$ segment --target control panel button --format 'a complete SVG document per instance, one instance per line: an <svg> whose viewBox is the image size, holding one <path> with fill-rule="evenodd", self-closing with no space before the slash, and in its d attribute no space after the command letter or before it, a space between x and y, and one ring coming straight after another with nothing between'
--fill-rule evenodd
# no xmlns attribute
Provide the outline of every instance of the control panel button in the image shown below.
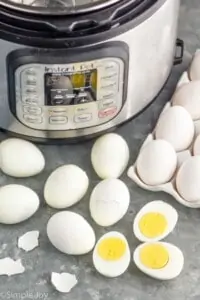
<svg viewBox="0 0 200 300"><path fill-rule="evenodd" d="M42 109L41 108L36 106L34 107L28 106L24 106L23 109L24 113L30 114L33 115L40 115L42 113Z"/></svg>
<svg viewBox="0 0 200 300"><path fill-rule="evenodd" d="M67 123L67 119L68 121L67 117L61 116L51 116L49 119L49 123L52 124L58 124L58 125Z"/></svg>
<svg viewBox="0 0 200 300"><path fill-rule="evenodd" d="M37 81L35 77L31 76L28 76L26 81L26 85L31 86L36 86L37 85Z"/></svg>
<svg viewBox="0 0 200 300"><path fill-rule="evenodd" d="M31 68L27 69L25 73L27 74L25 75L36 75L36 70L34 68Z"/></svg>
<svg viewBox="0 0 200 300"><path fill-rule="evenodd" d="M36 123L34 124L42 123L42 118L41 117L27 114L23 114L25 115L23 117L26 122L31 123Z"/></svg>
<svg viewBox="0 0 200 300"><path fill-rule="evenodd" d="M29 94L37 94L37 90L35 89L36 88L30 87L26 89L26 93Z"/></svg>
<svg viewBox="0 0 200 300"><path fill-rule="evenodd" d="M74 120L76 123L87 122L91 120L92 118L92 114L90 113L86 114L85 112L85 114L81 114L75 115Z"/></svg>
<svg viewBox="0 0 200 300"><path fill-rule="evenodd" d="M49 109L49 115L61 115L59 114L64 115L65 115L67 111L65 108L60 107L57 107Z"/></svg>
<svg viewBox="0 0 200 300"><path fill-rule="evenodd" d="M110 62L106 64L105 67L105 71L114 72L112 71L117 72L118 72L119 68L118 64L115 62Z"/></svg>
<svg viewBox="0 0 200 300"><path fill-rule="evenodd" d="M109 73L102 74L102 77L101 75L100 80L114 80L115 78L115 81L118 75L118 73L116 72L107 72Z"/></svg>
<svg viewBox="0 0 200 300"><path fill-rule="evenodd" d="M116 107L111 107L104 109L100 111L99 112L98 116L100 117L98 118L103 118L114 115L117 111L117 107L115 106Z"/></svg>
<svg viewBox="0 0 200 300"><path fill-rule="evenodd" d="M104 108L102 109L109 107L111 107L115 105L115 100L113 99L104 99L106 100L102 100L98 101L100 102L100 108Z"/></svg>
<svg viewBox="0 0 200 300"><path fill-rule="evenodd" d="M104 82L104 79L101 83L101 89L104 90L106 89L115 90L117 89L117 83L114 79L114 81L109 80L105 80Z"/></svg>
<svg viewBox="0 0 200 300"><path fill-rule="evenodd" d="M24 98L23 101L24 103L32 105L37 105L38 103L38 98L34 97L26 97L28 98Z"/></svg>

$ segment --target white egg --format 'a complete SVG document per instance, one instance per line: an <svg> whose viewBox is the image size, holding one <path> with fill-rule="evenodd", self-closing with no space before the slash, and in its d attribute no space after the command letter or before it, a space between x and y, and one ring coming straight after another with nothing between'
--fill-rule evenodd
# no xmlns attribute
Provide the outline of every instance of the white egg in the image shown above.
<svg viewBox="0 0 200 300"><path fill-rule="evenodd" d="M172 98L172 102L173 106L180 106L185 108L191 116L193 120L196 120L200 118L200 103L199 99L200 91L200 80L198 81L192 81L184 85L177 89Z"/></svg>
<svg viewBox="0 0 200 300"><path fill-rule="evenodd" d="M173 106L163 113L158 121L155 131L156 140L157 139L163 139L169 142L173 146L176 151L181 151L186 149L191 145L194 135L194 125L191 117L187 110L180 106Z"/></svg>
<svg viewBox="0 0 200 300"><path fill-rule="evenodd" d="M9 184L11 185L7 185L0 188L0 223L7 224L14 224L19 223L28 219L29 218L38 210L40 201L37 195L34 191L27 187L21 185L13 184Z"/></svg>
<svg viewBox="0 0 200 300"><path fill-rule="evenodd" d="M95 234L93 229L87 221L80 215L76 213L68 211L64 211L54 214L49 220L47 226L47 235L51 243L60 251L66 254L73 255L80 255L85 254L91 251L95 244Z"/></svg>
<svg viewBox="0 0 200 300"><path fill-rule="evenodd" d="M200 201L200 156L193 156L195 157L191 157L182 164L177 174L176 181L176 186L177 190L182 197L187 201L194 202Z"/></svg>
<svg viewBox="0 0 200 300"><path fill-rule="evenodd" d="M120 177L126 168L129 160L129 150L128 146L126 142L120 135L113 133L108 133L97 139L92 148L91 157L91 161L94 169L98 176L103 179L110 178L116 178Z"/></svg>
<svg viewBox="0 0 200 300"><path fill-rule="evenodd" d="M48 178L45 185L44 190L44 197L48 205L54 208L61 209L69 207L80 201L86 193L89 185L89 180L87 174L82 169L75 165L64 165L54 170Z"/></svg>
<svg viewBox="0 0 200 300"><path fill-rule="evenodd" d="M123 274L127 269L130 263L131 258L129 246L127 241L124 235L118 232L112 231L114 232L109 232L103 235L98 241L94 249L93 254L93 263L96 270L101 274L107 277L117 277Z"/></svg>
<svg viewBox="0 0 200 300"><path fill-rule="evenodd" d="M193 154L196 155L200 155L200 134L196 137L193 147Z"/></svg>
<svg viewBox="0 0 200 300"><path fill-rule="evenodd" d="M196 53L192 61L189 71L189 75L191 80L200 80L200 52Z"/></svg>
<svg viewBox="0 0 200 300"><path fill-rule="evenodd" d="M175 246L169 243L163 242L158 242L156 243L144 243L138 246L134 252L133 257L134 262L140 271L154 278L161 280L170 280L175 278L180 275L184 265L184 258L183 254L181 250Z"/></svg>
<svg viewBox="0 0 200 300"><path fill-rule="evenodd" d="M171 180L172 176L173 176L177 166L177 157L176 153L174 149L170 143L164 140L153 140L143 147L138 157L136 164L138 174L141 179L144 183L152 186L157 185L163 184Z"/></svg>
<svg viewBox="0 0 200 300"><path fill-rule="evenodd" d="M97 184L97 186L93 190L90 199L90 212L92 217L97 224L104 227L113 225L123 218L127 211L129 206L130 200L130 194L128 189L124 182L118 179L114 178L109 178L111 179L106 179Z"/></svg>
<svg viewBox="0 0 200 300"><path fill-rule="evenodd" d="M177 223L178 219L178 214L176 210L170 205L162 201L158 200L154 201L148 203L139 211L134 220L133 225L133 231L137 239L143 242L155 242L163 239L169 235L174 229Z"/></svg>
<svg viewBox="0 0 200 300"><path fill-rule="evenodd" d="M39 149L33 144L27 141L15 138L11 138L4 141L0 143L0 164L2 171L6 174L10 176L17 177L28 177L33 176L39 173L44 169L45 165L45 160L43 155Z"/></svg>

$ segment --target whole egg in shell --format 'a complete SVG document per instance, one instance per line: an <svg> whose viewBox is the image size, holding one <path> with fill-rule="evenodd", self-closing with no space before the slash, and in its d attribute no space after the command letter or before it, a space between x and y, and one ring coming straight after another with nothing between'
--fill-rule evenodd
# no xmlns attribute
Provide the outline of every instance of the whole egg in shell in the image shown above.
<svg viewBox="0 0 200 300"><path fill-rule="evenodd" d="M130 263L131 258L129 246L127 241L124 235L118 232L112 231L114 232L109 232L105 234L100 238L95 247L93 253L93 263L96 270L101 274L107 277L117 277L123 274L127 269Z"/></svg>
<svg viewBox="0 0 200 300"><path fill-rule="evenodd" d="M133 254L133 260L138 269L147 275L160 280L170 280L175 278L180 275L184 265L184 257L182 251L177 247L169 243L163 242L151 242L149 243L143 243L137 247Z"/></svg>
<svg viewBox="0 0 200 300"><path fill-rule="evenodd" d="M155 242L160 240L168 236L172 232L176 225L178 220L178 214L176 210L170 205L162 201L158 200L157 201L153 201L147 204L139 211L134 220L133 225L133 231L137 239L143 242Z"/></svg>

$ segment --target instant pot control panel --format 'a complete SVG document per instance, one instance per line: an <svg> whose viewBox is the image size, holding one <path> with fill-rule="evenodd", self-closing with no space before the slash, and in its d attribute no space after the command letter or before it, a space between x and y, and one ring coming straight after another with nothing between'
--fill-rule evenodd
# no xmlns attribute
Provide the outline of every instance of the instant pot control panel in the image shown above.
<svg viewBox="0 0 200 300"><path fill-rule="evenodd" d="M45 55L40 53L33 56L27 55L22 57L12 53L7 59L9 81L12 85L9 86L9 93L10 107L12 112L21 123L31 128L39 130L63 130L78 129L100 125L109 121L115 117L120 111L126 98L126 83L128 56L123 46L120 51L112 52L112 46L105 51L101 49L89 53L85 53L86 58L80 62L81 55L74 57L70 63L70 56L66 55L62 55L59 51L54 55L50 52ZM113 56L114 52L118 54L118 57ZM46 63L45 60L47 60L53 63ZM96 57L93 59L94 53Z"/></svg>

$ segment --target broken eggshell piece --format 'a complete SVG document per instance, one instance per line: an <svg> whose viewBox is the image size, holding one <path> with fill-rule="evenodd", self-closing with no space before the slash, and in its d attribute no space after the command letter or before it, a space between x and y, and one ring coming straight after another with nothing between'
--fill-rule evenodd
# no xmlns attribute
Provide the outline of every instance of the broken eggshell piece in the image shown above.
<svg viewBox="0 0 200 300"><path fill-rule="evenodd" d="M9 276L23 273L25 270L25 269L21 262L21 259L16 260L16 261L9 257L5 257L7 258L0 259L0 275L5 275Z"/></svg>
<svg viewBox="0 0 200 300"><path fill-rule="evenodd" d="M39 246L39 240L38 242L39 235L39 231L31 231L27 232L23 235L18 238L18 248L20 248L26 251L27 252L32 250Z"/></svg>
<svg viewBox="0 0 200 300"><path fill-rule="evenodd" d="M53 286L54 286L56 290L62 293L69 293L74 286L78 283L76 276L72 274L68 273L60 273L52 272L51 277L51 282Z"/></svg>

